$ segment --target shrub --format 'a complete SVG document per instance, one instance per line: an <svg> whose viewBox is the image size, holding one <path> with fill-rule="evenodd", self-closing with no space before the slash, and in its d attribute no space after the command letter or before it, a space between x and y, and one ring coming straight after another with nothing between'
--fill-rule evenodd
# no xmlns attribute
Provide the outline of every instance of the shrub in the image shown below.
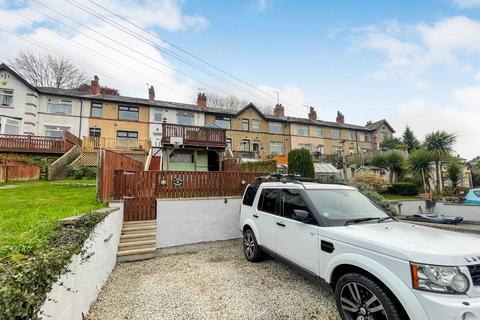
<svg viewBox="0 0 480 320"><path fill-rule="evenodd" d="M387 200L380 194L373 189L373 187L365 183L359 182L355 182L351 184L358 189L366 196L375 203L381 207L392 215L396 215L398 214L397 210L393 207L389 201Z"/></svg>
<svg viewBox="0 0 480 320"><path fill-rule="evenodd" d="M369 172L358 172L353 176L352 181L356 183L362 183L367 185L371 187L373 191L379 192L383 192L387 190L390 184L381 177L376 174Z"/></svg>
<svg viewBox="0 0 480 320"><path fill-rule="evenodd" d="M305 149L297 149L289 152L288 155L288 173L294 175L299 175L303 177L311 178L315 178L315 174L314 167L312 157L309 151Z"/></svg>
<svg viewBox="0 0 480 320"><path fill-rule="evenodd" d="M241 163L240 166L242 172L251 172L272 173L276 173L276 161L274 160L265 160L261 161L252 161Z"/></svg>
<svg viewBox="0 0 480 320"><path fill-rule="evenodd" d="M419 188L417 184L410 182L396 182L398 183L393 183L391 187L388 190L389 193L394 194L400 195L411 196L418 195L419 193Z"/></svg>
<svg viewBox="0 0 480 320"><path fill-rule="evenodd" d="M94 168L86 166L80 166L82 167L75 168L71 168L67 169L67 177L79 180L82 179L95 179L96 177L96 171Z"/></svg>

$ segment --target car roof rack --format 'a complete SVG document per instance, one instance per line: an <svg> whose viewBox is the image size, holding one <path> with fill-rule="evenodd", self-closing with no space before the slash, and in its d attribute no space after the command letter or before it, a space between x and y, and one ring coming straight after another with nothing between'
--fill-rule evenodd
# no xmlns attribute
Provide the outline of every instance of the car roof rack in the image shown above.
<svg viewBox="0 0 480 320"><path fill-rule="evenodd" d="M304 177L298 175L282 174L269 174L271 175L260 176L256 178L256 182L259 184L266 182L273 182L290 183L294 183L301 184L303 187L305 182L317 183L322 184L328 184L347 185L346 183L342 183L338 182L334 183L326 183L321 181L320 179Z"/></svg>

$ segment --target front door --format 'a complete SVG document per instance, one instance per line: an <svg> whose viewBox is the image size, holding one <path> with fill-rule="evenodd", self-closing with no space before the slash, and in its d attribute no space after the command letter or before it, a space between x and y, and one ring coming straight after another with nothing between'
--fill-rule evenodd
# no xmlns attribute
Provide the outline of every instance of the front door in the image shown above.
<svg viewBox="0 0 480 320"><path fill-rule="evenodd" d="M310 223L304 223L293 219L293 210L297 209L309 211L309 210L298 189L282 189L281 192L280 210L281 214L275 218L275 232L276 252L296 264L316 274L319 274L319 258L318 237L317 233L318 229L318 225L314 222Z"/></svg>

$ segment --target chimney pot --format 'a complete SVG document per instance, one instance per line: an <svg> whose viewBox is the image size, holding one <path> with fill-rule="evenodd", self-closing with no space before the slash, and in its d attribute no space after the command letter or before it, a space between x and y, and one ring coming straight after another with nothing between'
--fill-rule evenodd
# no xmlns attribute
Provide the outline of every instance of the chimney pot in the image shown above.
<svg viewBox="0 0 480 320"><path fill-rule="evenodd" d="M154 102L155 100L155 91L153 85L152 84L148 90L149 98L150 103L151 102Z"/></svg>
<svg viewBox="0 0 480 320"><path fill-rule="evenodd" d="M206 108L206 104L207 100L206 95L207 94L199 92L197 98L197 106L203 109Z"/></svg>
<svg viewBox="0 0 480 320"><path fill-rule="evenodd" d="M90 89L90 93L93 95L99 95L101 92L101 87L99 83L99 79L97 75L95 75L93 80L91 82Z"/></svg>
<svg viewBox="0 0 480 320"><path fill-rule="evenodd" d="M314 111L314 107L310 107L310 110L308 116L309 119L315 121L317 120L317 114L315 110Z"/></svg>
<svg viewBox="0 0 480 320"><path fill-rule="evenodd" d="M284 117L284 108L281 104L277 104L274 109L274 115L277 117Z"/></svg>
<svg viewBox="0 0 480 320"><path fill-rule="evenodd" d="M336 120L337 123L343 124L345 123L344 119L344 115L339 111L337 111L337 115Z"/></svg>

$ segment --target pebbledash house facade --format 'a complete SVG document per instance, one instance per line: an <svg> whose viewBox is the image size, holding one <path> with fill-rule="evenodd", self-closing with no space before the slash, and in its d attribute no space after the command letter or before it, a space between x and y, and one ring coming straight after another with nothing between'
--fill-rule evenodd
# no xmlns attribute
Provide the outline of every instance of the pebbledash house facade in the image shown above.
<svg viewBox="0 0 480 320"><path fill-rule="evenodd" d="M338 156L365 152L378 149L380 142L386 137L391 137L394 131L386 120L371 122L364 126L345 123L343 115L339 111L335 122L319 120L314 109L310 108L307 118L286 117L283 105L276 105L273 115L264 114L252 103L238 111L210 108L204 93L198 93L196 104L156 101L154 87L148 88L148 99L102 94L98 77L94 77L87 91L80 91L54 88L34 87L5 64L0 64L0 139L15 136L35 136L59 138L67 131L82 139L82 165L95 165L96 152L101 149L115 150L145 163L152 170L163 170L217 171L221 169L221 159L230 157L256 159L286 155L293 149L304 148L321 155L334 155ZM0 153L9 151L0 144Z"/></svg>

